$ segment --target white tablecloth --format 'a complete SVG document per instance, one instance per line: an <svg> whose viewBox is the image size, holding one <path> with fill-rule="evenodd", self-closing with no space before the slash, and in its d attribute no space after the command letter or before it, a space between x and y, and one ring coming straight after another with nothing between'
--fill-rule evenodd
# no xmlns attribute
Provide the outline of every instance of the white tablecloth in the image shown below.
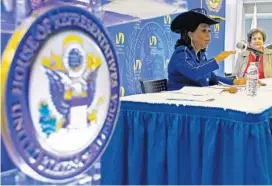
<svg viewBox="0 0 272 186"><path fill-rule="evenodd" d="M266 83L266 86L258 88L257 96L251 97L246 95L245 87L239 87L239 91L235 94L231 94L227 92L222 92L222 87L218 86L206 87L192 87L192 93L185 91L186 92L178 91L173 91L157 93L143 94L134 95L128 96L121 98L121 101L142 102L157 104L173 104L178 106L181 105L199 106L204 107L210 107L228 109L254 114L261 113L268 109L272 108L272 79L263 79L262 82ZM214 101L206 101L206 100L214 99ZM190 88L185 89L190 91ZM201 93L203 94L197 94L196 92Z"/></svg>

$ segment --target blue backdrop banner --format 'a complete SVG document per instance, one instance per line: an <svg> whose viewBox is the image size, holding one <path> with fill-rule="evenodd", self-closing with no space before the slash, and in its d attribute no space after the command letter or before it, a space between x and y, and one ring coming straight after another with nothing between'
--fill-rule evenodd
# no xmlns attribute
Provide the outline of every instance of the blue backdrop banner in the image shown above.
<svg viewBox="0 0 272 186"><path fill-rule="evenodd" d="M211 28L211 42L207 51L209 57L213 57L215 56L224 50L225 30L225 0L211 1L213 0L203 0L202 3L202 7L208 10L208 13L212 16L216 17L222 20L220 24L212 25ZM219 75L224 75L224 62L219 63L219 65L220 68L215 73Z"/></svg>
<svg viewBox="0 0 272 186"><path fill-rule="evenodd" d="M224 18L225 16L225 0L215 2L207 0L203 0L201 6L201 1L183 1L180 5L180 9L175 10L179 13L173 12L169 12L162 16L154 17L146 19L142 18L135 19L135 17L130 20L133 20L127 23L119 24L118 21L113 23L107 22L108 28L112 38L115 42L117 52L121 69L121 96L141 93L139 80L146 80L167 78L167 66L173 52L176 41L179 37L179 35L171 32L170 25L172 20L181 12L194 8L203 7L207 9L210 15L222 19L221 23L211 27L211 35L212 39L207 52L208 57L214 57L222 51L224 50L225 24ZM220 69L216 71L216 74L224 76L224 62L220 62ZM177 1L165 1L164 3L171 5L175 4ZM122 22L122 18L118 19ZM156 15L159 13L153 13Z"/></svg>

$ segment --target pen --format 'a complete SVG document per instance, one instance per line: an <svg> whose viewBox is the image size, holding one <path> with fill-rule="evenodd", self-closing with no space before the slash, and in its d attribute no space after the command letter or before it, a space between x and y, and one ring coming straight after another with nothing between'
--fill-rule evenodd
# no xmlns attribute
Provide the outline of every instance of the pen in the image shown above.
<svg viewBox="0 0 272 186"><path fill-rule="evenodd" d="M215 100L216 99L212 98L205 100L201 100L187 99L172 98L168 98L165 100L176 101L189 101L204 102L210 102Z"/></svg>

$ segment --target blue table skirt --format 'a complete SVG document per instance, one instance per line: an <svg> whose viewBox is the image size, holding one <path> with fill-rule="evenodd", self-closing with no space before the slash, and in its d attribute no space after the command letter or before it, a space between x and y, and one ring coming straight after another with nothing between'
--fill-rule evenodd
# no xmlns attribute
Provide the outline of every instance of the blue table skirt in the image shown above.
<svg viewBox="0 0 272 186"><path fill-rule="evenodd" d="M113 185L118 184L184 184L272 184L272 134L271 130L272 120L272 107L261 114L248 114L236 111L229 110L181 106L123 102L122 101L119 118L112 140L109 145L102 158L102 184L109 184Z"/></svg>

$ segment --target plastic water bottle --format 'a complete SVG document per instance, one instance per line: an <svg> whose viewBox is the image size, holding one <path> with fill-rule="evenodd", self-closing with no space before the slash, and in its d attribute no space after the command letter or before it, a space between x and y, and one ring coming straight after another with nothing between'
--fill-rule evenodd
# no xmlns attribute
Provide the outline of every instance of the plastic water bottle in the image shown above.
<svg viewBox="0 0 272 186"><path fill-rule="evenodd" d="M256 96L257 94L258 82L259 74L258 69L255 63L256 62L251 62L250 65L247 70L246 77L247 81L246 82L246 92L248 96Z"/></svg>

